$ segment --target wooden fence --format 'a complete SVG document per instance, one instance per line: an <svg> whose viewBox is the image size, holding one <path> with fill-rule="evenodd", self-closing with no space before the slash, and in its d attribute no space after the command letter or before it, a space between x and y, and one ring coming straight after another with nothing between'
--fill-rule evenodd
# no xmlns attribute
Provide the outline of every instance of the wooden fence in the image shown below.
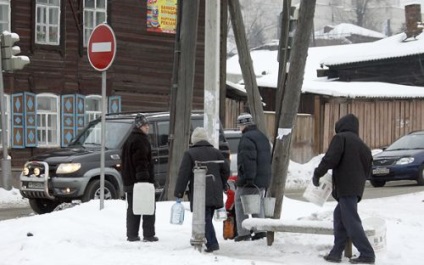
<svg viewBox="0 0 424 265"><path fill-rule="evenodd" d="M292 136L291 155L291 160L300 163L305 163L318 154L325 153L331 140L335 133L335 123L343 116L349 113L355 114L359 120L359 135L371 149L378 149L389 145L400 137L413 131L424 130L424 100L418 99L394 99L390 100L372 99L349 99L331 98L333 99L327 100L318 107L319 111L313 115L309 114L298 114L296 120ZM274 112L265 112L265 116L269 138L272 142L274 138ZM231 122L231 126L226 128L234 128L236 119L239 112L238 106L234 106L230 116L227 111L227 121Z"/></svg>
<svg viewBox="0 0 424 265"><path fill-rule="evenodd" d="M336 100L332 100L324 105L322 145L319 149L324 153L327 148L329 143L334 134L334 126L339 118L349 113L355 114L359 120L359 135L371 149L381 148L387 146L400 137L410 132L420 130L424 130L424 101L419 99L406 99L404 100L351 100L348 102L341 103Z"/></svg>

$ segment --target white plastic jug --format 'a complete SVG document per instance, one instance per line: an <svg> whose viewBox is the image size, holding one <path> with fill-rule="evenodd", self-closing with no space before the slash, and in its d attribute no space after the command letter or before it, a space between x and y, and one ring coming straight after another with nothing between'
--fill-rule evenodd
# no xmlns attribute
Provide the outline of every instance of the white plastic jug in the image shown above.
<svg viewBox="0 0 424 265"><path fill-rule="evenodd" d="M322 207L327 200L330 195L332 191L332 175L328 173L321 177L320 180L320 185L316 188L311 181L307 187L303 195L304 198L310 202L311 202L321 207Z"/></svg>
<svg viewBox="0 0 424 265"><path fill-rule="evenodd" d="M181 199L177 199L176 201L171 208L171 214L170 223L173 224L183 224L184 220L184 211L185 211L184 207L181 202Z"/></svg>
<svg viewBox="0 0 424 265"><path fill-rule="evenodd" d="M155 191L154 184L145 182L141 182L143 183L138 183L134 184L133 193L133 213L136 215L153 215L155 210Z"/></svg>

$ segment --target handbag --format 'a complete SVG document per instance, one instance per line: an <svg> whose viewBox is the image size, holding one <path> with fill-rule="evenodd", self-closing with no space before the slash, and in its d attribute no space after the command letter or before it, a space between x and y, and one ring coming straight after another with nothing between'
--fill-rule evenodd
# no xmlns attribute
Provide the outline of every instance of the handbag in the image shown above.
<svg viewBox="0 0 424 265"><path fill-rule="evenodd" d="M223 236L225 240L230 239L234 239L235 235L235 226L234 217L232 216L228 216L223 222Z"/></svg>

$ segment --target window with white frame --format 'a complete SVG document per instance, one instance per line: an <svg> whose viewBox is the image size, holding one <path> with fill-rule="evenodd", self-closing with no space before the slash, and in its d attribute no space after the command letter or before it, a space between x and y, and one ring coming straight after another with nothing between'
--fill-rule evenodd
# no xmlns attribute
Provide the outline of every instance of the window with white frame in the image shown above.
<svg viewBox="0 0 424 265"><path fill-rule="evenodd" d="M83 38L85 48L88 43L89 38L94 28L98 25L107 21L107 0L84 0L84 13L83 17L84 33Z"/></svg>
<svg viewBox="0 0 424 265"><path fill-rule="evenodd" d="M3 130L3 125L2 121L3 115L0 115L0 147L3 147L3 131L5 131L7 136L6 142L6 146L10 146L10 129L9 131L10 123L10 114L9 116L10 110L9 97L8 95L4 95L4 99L2 103L3 105L4 103L5 111L5 122L6 120L5 126L5 130Z"/></svg>
<svg viewBox="0 0 424 265"><path fill-rule="evenodd" d="M101 103L101 96L97 95L89 95L85 97L85 111L86 119L85 119L87 123L100 117L101 117L101 110L102 112Z"/></svg>
<svg viewBox="0 0 424 265"><path fill-rule="evenodd" d="M0 32L1 34L5 30L10 32L10 1L12 0L0 0Z"/></svg>
<svg viewBox="0 0 424 265"><path fill-rule="evenodd" d="M35 37L35 41L37 44L54 45L59 45L60 35L60 16L61 12L60 7L60 0L36 0L36 14Z"/></svg>
<svg viewBox="0 0 424 265"><path fill-rule="evenodd" d="M59 126L59 97L55 95L51 94L38 94L37 97L37 123L38 145L40 147L55 147L59 146L60 133Z"/></svg>

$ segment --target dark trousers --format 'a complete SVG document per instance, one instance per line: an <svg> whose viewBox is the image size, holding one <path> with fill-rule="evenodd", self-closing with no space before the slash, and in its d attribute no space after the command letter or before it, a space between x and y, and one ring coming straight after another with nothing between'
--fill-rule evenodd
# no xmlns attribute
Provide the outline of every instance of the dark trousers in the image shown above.
<svg viewBox="0 0 424 265"><path fill-rule="evenodd" d="M218 241L217 240L215 231L212 220L213 220L214 211L215 211L214 207L206 207L205 210L205 235L207 243L206 242L206 247L208 248L213 247L218 245Z"/></svg>
<svg viewBox="0 0 424 265"><path fill-rule="evenodd" d="M334 222L333 220L334 232L334 245L330 253L330 256L341 257L347 243L348 238L350 238L362 257L366 257L375 258L375 253L364 231L361 220L357 211L357 197L355 196L340 197L333 214Z"/></svg>
<svg viewBox="0 0 424 265"><path fill-rule="evenodd" d="M133 238L139 236L139 232L141 217L141 215L133 215L133 193L127 191L126 196L128 204L126 218L127 238ZM143 215L143 222L142 226L143 232L143 237L150 237L155 236L155 213L152 215Z"/></svg>

